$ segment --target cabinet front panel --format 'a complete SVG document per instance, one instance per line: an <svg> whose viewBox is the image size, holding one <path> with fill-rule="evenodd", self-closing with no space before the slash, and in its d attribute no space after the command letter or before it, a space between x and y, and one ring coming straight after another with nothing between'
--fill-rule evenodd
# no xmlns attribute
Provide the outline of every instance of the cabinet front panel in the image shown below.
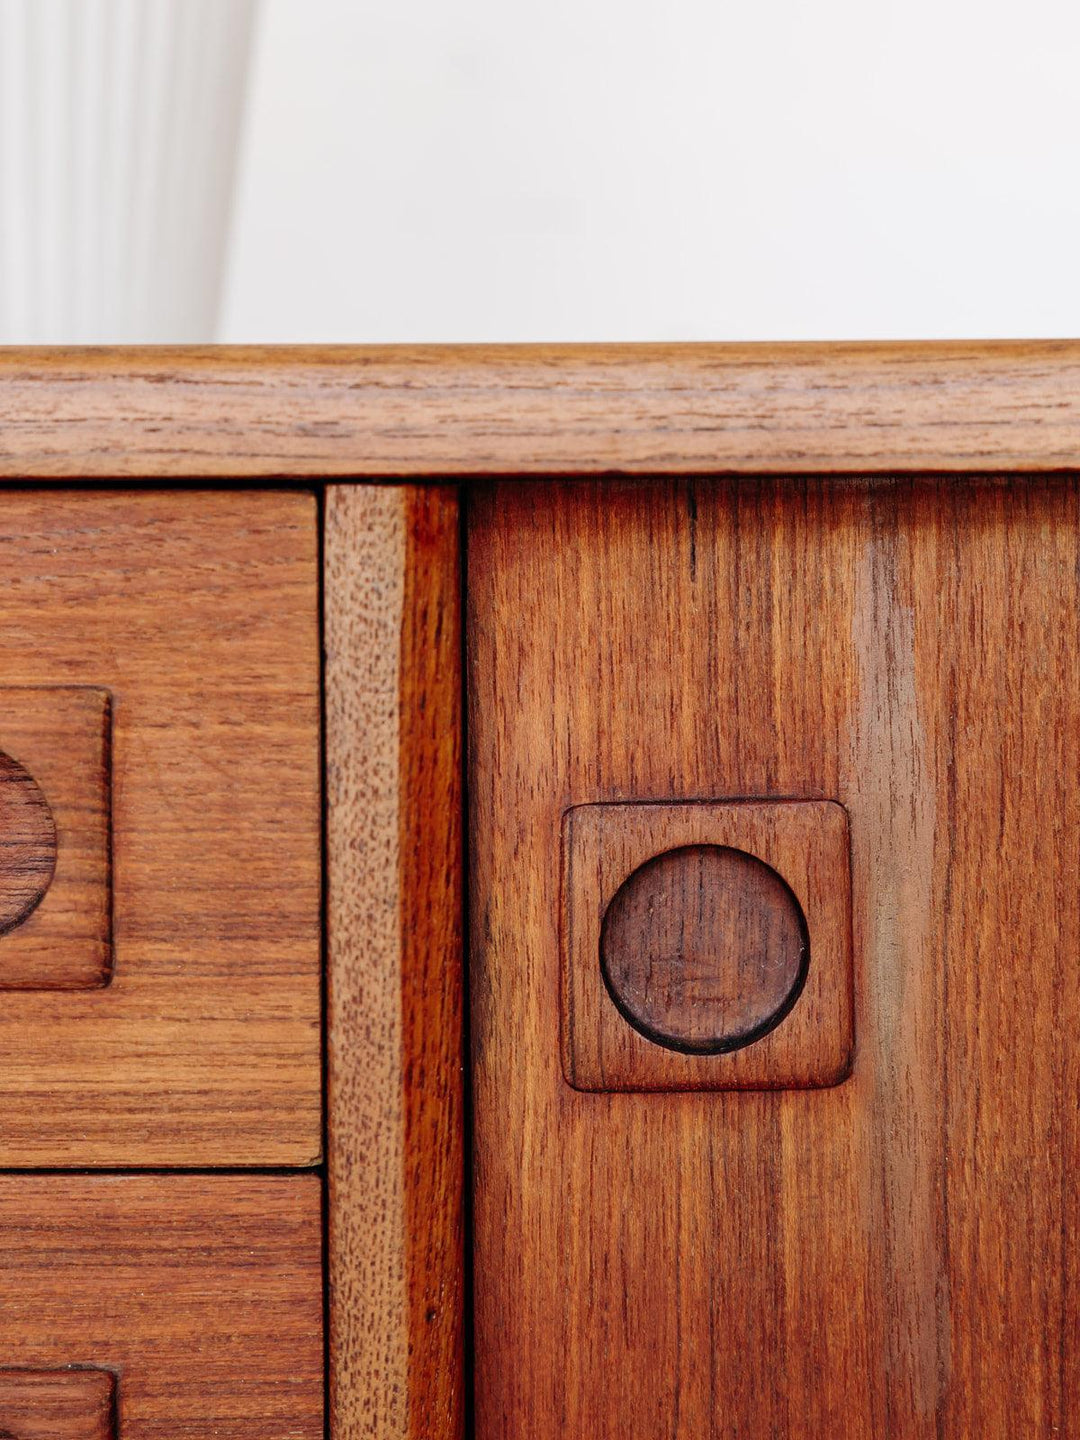
<svg viewBox="0 0 1080 1440"><path fill-rule="evenodd" d="M478 1440L572 1437L916 1437L1064 1433L1080 1409L1076 1253L1080 889L1076 759L1080 737L1080 506L1075 478L1016 480L497 483L471 496L468 574L476 1391ZM561 847L573 806L765 801L835 801L849 819L854 1058L850 1076L830 1086L727 1089L604 1089L603 1056L632 1054L639 1075L649 1035L671 1039L649 1071L681 1075L688 1037L722 1035L727 992L709 966L752 936L779 934L787 912L756 877L733 899L707 890L701 848L730 842L694 829L695 853L641 879L618 915L619 962L638 988L593 985L602 1042L591 1042L589 1087L574 1088L563 1069L567 1030L566 934L581 935L580 907L617 891L648 857L628 850L625 828L590 862L591 892L580 891ZM573 965L606 963L600 917L587 955ZM801 1023L805 987L769 1034ZM799 964L797 919L788 919L784 955ZM815 969L815 921L807 923L808 975ZM730 983L753 984L749 961ZM683 940L705 934L690 961Z"/></svg>

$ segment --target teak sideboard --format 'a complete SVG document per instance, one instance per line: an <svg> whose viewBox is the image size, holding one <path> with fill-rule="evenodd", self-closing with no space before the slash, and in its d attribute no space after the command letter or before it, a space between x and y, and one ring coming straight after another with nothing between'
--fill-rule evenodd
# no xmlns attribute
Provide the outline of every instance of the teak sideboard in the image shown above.
<svg viewBox="0 0 1080 1440"><path fill-rule="evenodd" d="M1069 1436L1080 1424L1080 343L945 345L12 350L0 354L0 1435L24 1440L518 1440L954 1440Z"/></svg>

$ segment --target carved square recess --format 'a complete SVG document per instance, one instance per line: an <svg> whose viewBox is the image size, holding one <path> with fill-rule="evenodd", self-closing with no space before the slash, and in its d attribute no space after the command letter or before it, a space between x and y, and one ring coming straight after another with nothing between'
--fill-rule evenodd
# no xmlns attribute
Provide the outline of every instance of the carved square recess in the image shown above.
<svg viewBox="0 0 1080 1440"><path fill-rule="evenodd" d="M735 800L711 802L600 804L573 807L563 820L562 993L562 1059L568 1083L586 1091L636 1091L811 1088L836 1085L851 1072L854 1043L850 849L847 813L830 800Z"/></svg>
<svg viewBox="0 0 1080 1440"><path fill-rule="evenodd" d="M84 1368L47 1371L0 1369L0 1436L10 1436L20 1440L115 1440L115 1379L111 1372Z"/></svg>
<svg viewBox="0 0 1080 1440"><path fill-rule="evenodd" d="M0 989L82 989L106 985L111 973L110 780L110 696L104 689L73 687L14 687L0 689Z"/></svg>

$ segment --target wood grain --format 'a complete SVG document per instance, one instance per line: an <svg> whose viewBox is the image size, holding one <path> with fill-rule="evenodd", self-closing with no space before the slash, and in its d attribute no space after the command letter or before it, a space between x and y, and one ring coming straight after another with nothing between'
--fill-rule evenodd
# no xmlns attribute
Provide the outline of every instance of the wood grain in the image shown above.
<svg viewBox="0 0 1080 1440"><path fill-rule="evenodd" d="M318 559L315 497L300 493L9 491L0 498L0 747L24 748L2 736L6 687L91 686L112 692L114 976L106 988L66 993L11 991L0 1008L0 1166L308 1164L320 1154L320 845ZM61 812L60 864L67 845Z"/></svg>
<svg viewBox="0 0 1080 1440"><path fill-rule="evenodd" d="M20 811L31 819L30 843L21 861L13 863L24 844L13 827L11 810L4 811L0 861L6 879L1 891L11 898L3 913L12 917L0 939L0 989L75 989L102 986L110 979L112 954L110 699L107 691L86 687L0 688L0 746L10 774L28 776L38 801ZM44 806L45 824L33 821L40 804Z"/></svg>
<svg viewBox="0 0 1080 1440"><path fill-rule="evenodd" d="M1080 1410L1077 1065L1078 986L1080 813L1074 759L1080 744L1080 488L1065 477L1021 483L778 481L499 485L474 494L469 541L470 748L475 1229L476 1436L481 1440L569 1437L896 1437L1067 1434ZM558 838L561 813L571 804L692 799L707 794L837 796L851 816L858 1050L852 1080L831 1090L746 1094L584 1094L563 1083L559 1058Z"/></svg>
<svg viewBox="0 0 1080 1440"><path fill-rule="evenodd" d="M88 1369L43 1371L25 1370L0 1370L0 1436L5 1440L114 1440L114 1376L108 1371Z"/></svg>
<svg viewBox="0 0 1080 1440"><path fill-rule="evenodd" d="M786 473L904 471L1041 471L1080 467L1080 341L990 343L383 347L0 349L0 478L25 479L379 477L524 474Z"/></svg>
<svg viewBox="0 0 1080 1440"><path fill-rule="evenodd" d="M563 820L562 972L562 1043L564 1075L576 1088L597 1091L804 1088L838 1084L850 1074L854 1047L849 834L844 808L830 800L751 800L737 796L734 800L668 804L588 804L571 807ZM648 1023L635 1022L605 979L604 950L614 909L626 889L657 858L697 851L716 846L763 863L779 889L790 888L783 920L797 932L788 938L794 970L772 971L781 988L761 1010L761 958L752 955L745 965L755 984L738 996L715 981L691 992L695 1001L705 1000L707 1013L687 1021L685 989L678 997L686 1033L678 1046L658 1046ZM725 945L727 937L715 934L715 923L733 918L743 943L761 940L761 916L740 914L737 906L702 907L701 893L678 889L679 898L691 901L695 910L669 922L657 908L655 892L631 909L639 946L658 937L678 948L697 935L703 946ZM622 972L637 971L637 1000L667 968L651 949L625 956ZM731 1012L738 1000L754 1008L753 1044L732 1045ZM718 1024L721 1043L693 1044L698 1024ZM700 954L690 958L696 973L703 963ZM726 957L724 971L743 969ZM718 1000L726 1014L715 1020Z"/></svg>
<svg viewBox="0 0 1080 1440"><path fill-rule="evenodd" d="M45 1370L73 1364L117 1372L117 1433L121 1440L179 1440L212 1435L223 1440L322 1440L323 1414L320 1183L315 1176L7 1176L0 1177L0 1280L3 1292L3 1357L6 1365ZM49 1440L68 1440L68 1432L48 1430ZM33 1430L15 1430L19 1440L35 1440ZM0 1383L0 1425L4 1389Z"/></svg>
<svg viewBox="0 0 1080 1440"><path fill-rule="evenodd" d="M464 1434L463 1135L461 744L461 625L457 495L449 487L330 487L325 505L326 683L328 794L328 1131L331 1426L337 1440L456 1440Z"/></svg>

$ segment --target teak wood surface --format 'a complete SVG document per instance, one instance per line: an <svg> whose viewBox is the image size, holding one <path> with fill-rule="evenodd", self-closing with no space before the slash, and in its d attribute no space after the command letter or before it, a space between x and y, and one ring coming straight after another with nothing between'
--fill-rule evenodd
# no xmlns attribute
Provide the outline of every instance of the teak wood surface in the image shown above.
<svg viewBox="0 0 1080 1440"><path fill-rule="evenodd" d="M916 345L590 346L0 351L0 684L102 684L115 661L129 759L112 777L129 838L117 852L116 887L138 881L144 950L101 992L2 997L0 1165L306 1165L318 1155L317 561L313 498L287 489L295 480L421 480L431 487L326 487L331 1434L392 1440L459 1440L462 1422L460 987L455 538L446 478L525 477L554 484L477 486L471 532L476 1440L635 1435L909 1437L1066 1434L1080 1407L1076 1265L1077 1056L1076 893L1077 487L1080 464L1080 341ZM853 1077L831 1091L582 1095L565 1084L559 1065L558 824L581 801L747 796L837 797L851 812L858 1049ZM318 1193L314 1177L82 1176L0 1177L5 1351L0 1366L117 1365L126 1436L319 1434ZM230 481L279 483L286 494L221 493ZM205 494L155 491L164 480L218 486ZM635 481L566 485L559 477L621 475ZM279 763L259 768L270 731Z"/></svg>
<svg viewBox="0 0 1080 1440"><path fill-rule="evenodd" d="M1080 1413L1080 1312L1078 1060L1080 905L1076 756L1080 747L1080 492L1074 476L1019 483L910 481L855 486L835 479L501 485L475 491L470 508L468 587L476 1440L783 1437L792 1440L1068 1435ZM581 1094L564 1083L559 1058L559 822L571 804L771 796L838 798L850 814L857 1040L853 1078L832 1089L761 1093Z"/></svg>
<svg viewBox="0 0 1080 1440"><path fill-rule="evenodd" d="M0 1007L0 1166L186 1166L313 1163L321 1151L320 976L319 578L316 497L298 492L12 491L0 495L0 749L6 688L94 685L112 693L111 755L113 967L109 985L75 992L8 990Z"/></svg>
<svg viewBox="0 0 1080 1440"><path fill-rule="evenodd" d="M917 344L756 344L0 349L0 479L366 478L633 473L876 473L892 471L1036 472L1080 467L1080 340Z"/></svg>
<svg viewBox="0 0 1080 1440"><path fill-rule="evenodd" d="M90 988L106 984L111 974L111 703L108 691L84 686L4 687L0 692L0 756L5 781L0 787L0 868L3 872L0 893L4 899L0 952L0 987L37 990ZM32 845L19 844L18 810L13 815L2 798L8 788L24 792L28 782L38 804L19 808L33 816L40 805L48 822L43 828L39 819ZM9 903L9 887L15 879L32 882L22 890L22 913Z"/></svg>
<svg viewBox="0 0 1080 1440"><path fill-rule="evenodd" d="M116 1440L114 1423L115 1377L109 1370L75 1369L45 1371L0 1369L0 1440Z"/></svg>
<svg viewBox="0 0 1080 1440"><path fill-rule="evenodd" d="M0 1175L0 1351L4 1366L44 1370L89 1366L116 1373L117 1440L202 1440L323 1440L323 1365L319 1180L315 1176L101 1175ZM77 1440L73 1432L48 1430L49 1440ZM0 1426L3 1422L4 1380L0 1375Z"/></svg>
<svg viewBox="0 0 1080 1440"><path fill-rule="evenodd" d="M838 1084L850 1073L853 1052L850 857L847 817L833 800L770 803L577 805L564 816L560 923L562 958L560 1027L564 1074L570 1083L583 1090L789 1089ZM796 941L800 969L804 938L811 953L794 1012L752 1044L723 1053L690 1054L658 1044L630 1024L607 989L605 950L622 883L660 857L684 854L687 846L729 846L792 893L797 926L809 932ZM760 954L739 955L744 946L761 942L760 917L754 905L731 904L715 877L707 890L693 883L622 910L625 971L634 972L639 995L653 985L664 991L672 943L691 950L678 961L679 976L668 1003L670 1019L686 1027L692 1002L701 1023L712 1024L723 1008L730 1022L734 988L756 1009L769 985ZM785 996L793 979L774 951L766 965L784 984L767 1012ZM758 984L746 987L747 974L756 975ZM699 976L686 984L687 966ZM745 960L741 987L734 983Z"/></svg>
<svg viewBox="0 0 1080 1440"><path fill-rule="evenodd" d="M336 1440L460 1440L464 1432L464 1235L461 647L458 501L453 487L334 487L326 496L326 733L328 780L328 981L327 1039L331 1432Z"/></svg>

